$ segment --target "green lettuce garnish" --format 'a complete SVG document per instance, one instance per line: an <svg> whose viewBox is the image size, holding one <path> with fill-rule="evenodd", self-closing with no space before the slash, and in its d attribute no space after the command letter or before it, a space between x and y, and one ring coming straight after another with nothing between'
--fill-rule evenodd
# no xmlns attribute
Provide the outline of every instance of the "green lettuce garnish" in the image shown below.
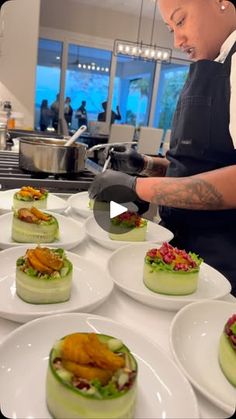
<svg viewBox="0 0 236 419"><path fill-rule="evenodd" d="M106 397L105 398L109 397L114 396L121 393L121 391L119 391L115 384L112 380L106 385L105 386L101 384L100 380L96 379L95 379L91 381L91 385L96 389L96 396L98 396L98 393L102 398Z"/></svg>
<svg viewBox="0 0 236 419"><path fill-rule="evenodd" d="M236 322L235 322L230 326L230 330L234 333L232 334L236 335Z"/></svg>

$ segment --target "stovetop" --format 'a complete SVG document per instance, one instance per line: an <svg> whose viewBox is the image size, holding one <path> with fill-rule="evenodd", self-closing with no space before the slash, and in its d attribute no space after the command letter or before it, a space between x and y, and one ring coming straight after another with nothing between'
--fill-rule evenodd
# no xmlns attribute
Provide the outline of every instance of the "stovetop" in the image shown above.
<svg viewBox="0 0 236 419"><path fill-rule="evenodd" d="M19 154L11 151L0 151L0 190L12 189L24 186L43 187L47 189L51 192L68 193L74 193L87 190L94 177L93 173L86 169L78 174L74 175L57 175L35 174L26 173L19 169Z"/></svg>

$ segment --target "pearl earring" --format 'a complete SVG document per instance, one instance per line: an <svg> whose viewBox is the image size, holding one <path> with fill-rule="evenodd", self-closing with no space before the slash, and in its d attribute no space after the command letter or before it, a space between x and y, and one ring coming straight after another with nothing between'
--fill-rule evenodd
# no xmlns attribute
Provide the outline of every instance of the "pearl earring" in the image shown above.
<svg viewBox="0 0 236 419"><path fill-rule="evenodd" d="M222 11L225 10L225 6L223 5L221 5L221 9Z"/></svg>

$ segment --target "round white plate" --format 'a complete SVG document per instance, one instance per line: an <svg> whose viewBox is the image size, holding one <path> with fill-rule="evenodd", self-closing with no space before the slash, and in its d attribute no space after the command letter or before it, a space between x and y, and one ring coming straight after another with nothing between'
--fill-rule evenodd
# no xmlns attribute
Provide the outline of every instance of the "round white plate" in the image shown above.
<svg viewBox="0 0 236 419"><path fill-rule="evenodd" d="M22 246L8 249L0 252L0 264L1 268L0 275L0 316L18 322L25 322L40 317L59 313L79 311L87 312L95 308L103 302L110 294L113 288L113 282L104 271L93 262L70 252L66 252L68 258L73 264L73 277L71 297L69 301L63 303L49 304L30 304L25 302L18 297L16 293L15 278L15 266L17 258L24 255L28 248L35 248L31 245L30 247L24 247Z"/></svg>
<svg viewBox="0 0 236 419"><path fill-rule="evenodd" d="M73 219L59 214L49 213L58 219L59 227L59 239L52 243L44 243L44 247L45 246L61 247L65 249L71 249L75 247L83 241L86 237L86 233L83 225ZM0 216L0 249L5 249L10 247L17 246L26 245L26 243L20 243L14 242L11 238L11 233L13 212L7 213Z"/></svg>
<svg viewBox="0 0 236 419"><path fill-rule="evenodd" d="M38 319L26 324L10 334L0 347L0 367L1 371L0 380L1 408L3 413L6 417L23 418L39 418L43 419L51 417L47 410L45 399L45 386L49 352L55 341L68 334L75 332L92 332L108 334L120 338L130 348L138 363L138 391L135 418L199 418L199 413L195 396L189 383L171 359L167 357L158 346L131 329L123 325L106 318L90 314L82 314L70 313Z"/></svg>
<svg viewBox="0 0 236 419"><path fill-rule="evenodd" d="M218 360L218 356L219 340L225 324L229 317L236 312L236 303L220 301L206 301L192 304L185 307L180 311L176 315L172 322L170 330L170 343L172 352L177 363L190 381L199 391L213 403L231 416L235 410L236 406L236 389L228 382L221 369Z"/></svg>
<svg viewBox="0 0 236 419"><path fill-rule="evenodd" d="M67 205L71 207L74 211L83 217L86 218L92 215L94 213L93 212L89 207L88 205L89 201L89 196L87 191L83 192L80 192L76 194L71 195L68 199L67 201Z"/></svg>
<svg viewBox="0 0 236 419"><path fill-rule="evenodd" d="M93 215L85 221L84 225L88 236L99 244L107 248L112 250L117 249L126 245L131 244L131 243L135 245L141 242L118 241L110 239L107 231L103 230L98 224ZM158 243L169 242L174 237L172 232L156 223L149 221L148 222L146 240L145 242L153 242Z"/></svg>
<svg viewBox="0 0 236 419"><path fill-rule="evenodd" d="M44 210L55 212L63 212L68 206L68 202L63 199L49 192L47 200L47 208ZM15 189L13 189L1 192L0 209L0 213L2 213L12 211L13 200L13 196L18 190L19 192L19 188Z"/></svg>
<svg viewBox="0 0 236 419"><path fill-rule="evenodd" d="M152 248L159 247L154 243L134 245L130 245L116 250L110 257L107 264L108 271L117 286L123 291L135 299L145 304L155 307L168 310L177 310L189 303L204 299L217 299L229 294L231 290L231 286L228 280L220 273L209 265L202 263L200 270L200 274L197 292L184 296L175 296L160 294L153 292L144 285L143 280L143 276L144 258L147 251Z"/></svg>

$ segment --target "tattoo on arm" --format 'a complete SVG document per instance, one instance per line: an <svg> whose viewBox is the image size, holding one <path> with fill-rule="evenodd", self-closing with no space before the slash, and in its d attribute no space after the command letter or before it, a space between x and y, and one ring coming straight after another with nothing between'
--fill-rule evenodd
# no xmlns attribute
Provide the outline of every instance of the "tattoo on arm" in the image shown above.
<svg viewBox="0 0 236 419"><path fill-rule="evenodd" d="M164 177L166 173L166 167L159 165L154 166L151 170L147 170L146 173L149 177Z"/></svg>
<svg viewBox="0 0 236 419"><path fill-rule="evenodd" d="M153 158L153 165L152 169L147 169L145 170L145 174L150 177L164 177L166 173L167 168L169 164L168 160L165 158L155 157L157 158Z"/></svg>
<svg viewBox="0 0 236 419"><path fill-rule="evenodd" d="M188 179L166 179L162 181L161 186L153 186L152 191L151 202L161 205L165 205L170 207L191 209L200 210L214 210L223 209L225 205L223 197L212 184L202 179L189 177Z"/></svg>

